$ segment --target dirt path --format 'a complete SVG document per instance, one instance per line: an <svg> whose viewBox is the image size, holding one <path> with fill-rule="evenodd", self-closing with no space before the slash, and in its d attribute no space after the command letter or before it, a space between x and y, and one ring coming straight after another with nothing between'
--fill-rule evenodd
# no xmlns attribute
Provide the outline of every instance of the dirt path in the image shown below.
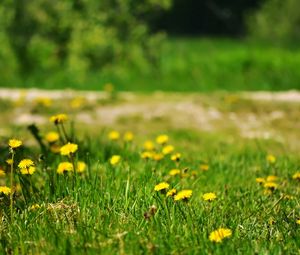
<svg viewBox="0 0 300 255"><path fill-rule="evenodd" d="M33 100L40 97L45 97L53 99L61 99L79 97L84 97L90 100L95 100L102 99L107 97L107 93L98 91L89 91L59 90L52 90L30 89L12 89L0 88L0 99L11 100L17 100L22 97L29 101ZM300 91L291 90L293 91L275 92L262 91L256 92L243 92L239 94L245 98L255 100L270 101L293 102L300 102ZM127 99L132 98L137 94L129 92L119 92L120 96Z"/></svg>
<svg viewBox="0 0 300 255"><path fill-rule="evenodd" d="M281 142L299 140L300 118L300 92L293 91L270 93L272 92L246 92L222 96L215 94L197 94L163 93L159 92L151 94L124 93L118 93L118 101L108 101L109 95L104 92L81 92L68 90L64 91L47 91L35 89L26 90L0 89L0 99L14 101L12 109L2 109L1 122L16 125L27 125L33 123L41 125L48 124L49 112L72 112L76 122L95 127L102 126L113 128L141 129L148 128L190 128L202 131L223 133L232 132L241 137L252 139L272 139ZM69 102L77 98L84 98L86 105L73 110ZM52 105L46 109L36 105L36 99L53 99ZM21 100L22 104L17 103Z"/></svg>

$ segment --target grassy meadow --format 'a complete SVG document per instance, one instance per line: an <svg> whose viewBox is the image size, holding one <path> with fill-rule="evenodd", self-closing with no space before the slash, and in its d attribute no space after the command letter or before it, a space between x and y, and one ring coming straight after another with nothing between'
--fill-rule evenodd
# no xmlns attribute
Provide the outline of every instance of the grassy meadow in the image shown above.
<svg viewBox="0 0 300 255"><path fill-rule="evenodd" d="M298 70L300 65L300 52L298 47L283 47L262 43L244 40L203 38L169 38L162 46L162 51L158 58L158 62L152 63L152 69L142 61L137 61L135 65L122 64L121 60L104 67L98 71L91 71L85 74L71 75L63 67L59 70L45 72L41 71L31 75L24 80L13 79L8 82L2 82L0 86L16 88L21 87L36 87L48 89L62 89L67 87L80 90L102 90L106 83L113 83L121 91L137 91L150 92L158 90L165 91L175 91L188 92L199 91L203 92L221 90L233 91L248 90L252 91L259 90L276 91L294 89L300 89L300 75Z"/></svg>
<svg viewBox="0 0 300 255"><path fill-rule="evenodd" d="M75 93L72 97L65 96L61 99L48 97L30 98L23 92L17 100L1 99L0 184L0 254L298 254L300 249L299 156L299 102L259 101L245 97L240 93L187 94L183 97L179 94L117 94L109 92L98 98L91 99Z"/></svg>

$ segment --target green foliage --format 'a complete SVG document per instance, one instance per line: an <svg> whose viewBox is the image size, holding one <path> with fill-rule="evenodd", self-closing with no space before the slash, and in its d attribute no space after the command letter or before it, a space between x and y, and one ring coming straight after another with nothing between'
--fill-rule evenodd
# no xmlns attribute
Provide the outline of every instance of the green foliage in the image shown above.
<svg viewBox="0 0 300 255"><path fill-rule="evenodd" d="M226 90L234 91L245 90L274 90L272 91L295 89L300 89L300 74L298 70L300 65L300 49L287 47L283 48L267 44L247 42L248 41L217 39L186 39L168 39L164 45L163 51L159 56L159 69L141 72L141 66L114 66L106 67L101 73L94 71L89 72L85 82L77 80L72 83L68 83L63 75L60 81L57 77L50 77L46 80L37 83L38 77L32 76L31 81L26 84L13 84L10 86L19 87L32 87L36 86L40 88L51 89L59 89L70 88L82 90L98 90L104 88L105 83L112 83L117 90L144 91L153 91L157 90L172 91L203 91ZM150 43L156 44L156 38L151 38Z"/></svg>
<svg viewBox="0 0 300 255"><path fill-rule="evenodd" d="M35 76L35 82L47 80L51 76L51 82L62 79L71 83L77 81L86 82L88 70L98 72L109 66L128 65L135 65L145 69L149 68L151 62L157 62L157 53L161 35L152 35L148 28L148 16L170 7L171 0L160 1L154 0L137 1L133 0L120 0L86 1L82 0L56 1L43 0L31 1L17 0L12 2L7 0L0 7L1 22L0 39L0 57L5 68L1 70L0 76L3 80L11 81L12 77L19 76L24 80Z"/></svg>
<svg viewBox="0 0 300 255"><path fill-rule="evenodd" d="M300 42L300 2L297 0L288 0L284 1L278 0L268 0L263 4L262 8L257 11L254 15L250 16L248 23L251 35L255 38L267 40L274 43L295 43Z"/></svg>

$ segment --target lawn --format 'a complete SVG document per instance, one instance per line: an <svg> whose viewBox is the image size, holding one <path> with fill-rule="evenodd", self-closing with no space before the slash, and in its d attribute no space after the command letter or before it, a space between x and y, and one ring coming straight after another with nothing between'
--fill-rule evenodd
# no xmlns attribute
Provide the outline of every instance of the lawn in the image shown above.
<svg viewBox="0 0 300 255"><path fill-rule="evenodd" d="M150 92L158 90L165 91L177 91L186 92L199 91L203 92L221 90L235 91L246 90L269 90L274 91L294 89L300 89L300 51L298 47L283 47L237 39L177 38L168 38L163 46L163 50L155 67L151 68L143 63L130 66L118 62L104 68L100 71L87 73L84 75L70 76L65 69L42 72L42 71L30 76L25 80L19 80L16 75L14 80L5 81L5 76L2 80L1 87L37 87L51 89L62 89L67 87L82 90L102 90L106 83L113 83L117 90L124 91L139 91Z"/></svg>
<svg viewBox="0 0 300 255"><path fill-rule="evenodd" d="M10 191L2 188L0 192L0 254L256 254L297 254L300 248L299 161L299 102L256 101L239 93L185 94L106 94L93 99L75 93L70 97L66 92L62 99L46 97L31 98L23 92L17 100L1 99L1 169L0 186L13 187ZM8 144L11 138L22 140L22 146L15 142ZM27 126L34 123L39 132L32 126L28 131ZM6 160L14 157L13 164ZM64 147L69 141L73 144ZM20 163L23 158L29 161Z"/></svg>

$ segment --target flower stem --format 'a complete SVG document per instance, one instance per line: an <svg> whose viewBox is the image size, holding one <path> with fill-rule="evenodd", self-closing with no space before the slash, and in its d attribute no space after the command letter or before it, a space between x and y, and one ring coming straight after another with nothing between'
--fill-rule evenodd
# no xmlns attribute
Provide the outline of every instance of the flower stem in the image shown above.
<svg viewBox="0 0 300 255"><path fill-rule="evenodd" d="M14 152L12 149L11 165L10 180L11 191L10 196L10 208L11 220L11 224L13 221L13 173L14 157Z"/></svg>

